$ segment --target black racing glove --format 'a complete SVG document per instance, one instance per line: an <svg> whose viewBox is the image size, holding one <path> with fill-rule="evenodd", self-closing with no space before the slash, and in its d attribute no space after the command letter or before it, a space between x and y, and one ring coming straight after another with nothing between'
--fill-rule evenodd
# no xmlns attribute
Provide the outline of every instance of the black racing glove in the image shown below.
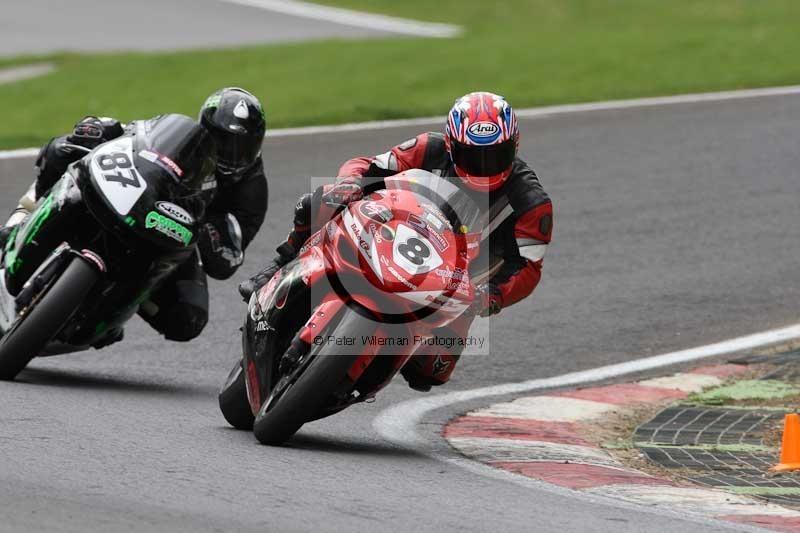
<svg viewBox="0 0 800 533"><path fill-rule="evenodd" d="M92 149L103 143L121 136L124 132L122 125L118 120L105 117L100 118L92 116L85 117L74 126L73 131L67 138L67 142Z"/></svg>
<svg viewBox="0 0 800 533"><path fill-rule="evenodd" d="M475 291L473 303L470 309L471 312L482 317L487 317L499 313L503 307L502 298L502 294L498 287L490 283L486 283L475 287Z"/></svg>
<svg viewBox="0 0 800 533"><path fill-rule="evenodd" d="M38 170L35 192L37 198L41 198L60 178L66 170L68 165L78 160L85 155L84 151L70 145L75 145L89 149L93 149L103 143L121 136L124 132L122 125L119 121L108 118L86 117L75 125L72 133L68 135L54 138L41 149L35 164Z"/></svg>
<svg viewBox="0 0 800 533"><path fill-rule="evenodd" d="M201 231L198 241L198 247L206 273L214 279L223 280L230 278L244 261L244 254L241 229L237 219L234 215L228 213L209 216Z"/></svg>

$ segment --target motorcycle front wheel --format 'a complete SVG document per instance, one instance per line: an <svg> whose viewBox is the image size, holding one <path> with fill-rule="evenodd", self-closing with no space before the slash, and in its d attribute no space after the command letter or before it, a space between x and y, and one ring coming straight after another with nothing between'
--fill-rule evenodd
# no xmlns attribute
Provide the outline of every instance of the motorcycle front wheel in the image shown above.
<svg viewBox="0 0 800 533"><path fill-rule="evenodd" d="M47 288L35 298L27 312L19 318L0 340L0 380L13 380L27 365L33 358L37 356L60 331L77 310L96 283L99 275L96 269L83 260L76 257L68 265L61 275Z"/></svg>
<svg viewBox="0 0 800 533"><path fill-rule="evenodd" d="M305 358L307 362L301 374L269 403L265 402L255 419L253 428L255 436L262 444L277 445L284 443L301 428L304 423L318 418L320 413L335 400L335 394L349 379L347 374L361 354L354 354L353 347L332 345L312 345L311 350ZM337 325L325 335L336 338L352 337L374 328L374 323L349 309L344 309L344 315Z"/></svg>

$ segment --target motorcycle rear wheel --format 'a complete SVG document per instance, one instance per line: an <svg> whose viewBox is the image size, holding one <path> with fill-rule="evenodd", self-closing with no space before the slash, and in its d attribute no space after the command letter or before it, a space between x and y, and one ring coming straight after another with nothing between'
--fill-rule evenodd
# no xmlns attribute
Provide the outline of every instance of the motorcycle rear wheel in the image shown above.
<svg viewBox="0 0 800 533"><path fill-rule="evenodd" d="M99 277L98 271L82 259L74 258L50 286L36 297L30 310L12 326L0 340L0 380L13 380L47 345L60 331L73 315L96 283Z"/></svg>
<svg viewBox="0 0 800 533"><path fill-rule="evenodd" d="M330 345L313 345L307 357L311 359L306 368L293 384L288 387L267 411L263 405L255 419L253 429L255 436L262 444L277 445L284 443L298 431L304 423L317 419L326 406L332 401L334 395L347 378L347 373L358 358L360 354L353 354L353 347ZM324 336L343 337L352 337L359 331L364 331L364 326L374 328L374 324L367 324L367 320L349 309L345 309L345 315L333 329Z"/></svg>

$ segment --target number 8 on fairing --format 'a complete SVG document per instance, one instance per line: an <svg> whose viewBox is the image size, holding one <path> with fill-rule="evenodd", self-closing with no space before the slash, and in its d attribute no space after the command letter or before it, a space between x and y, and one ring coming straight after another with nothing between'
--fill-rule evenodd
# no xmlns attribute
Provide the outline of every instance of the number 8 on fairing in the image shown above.
<svg viewBox="0 0 800 533"><path fill-rule="evenodd" d="M398 252L404 257L416 266L420 266L424 263L426 258L430 257L430 250L428 246L419 239L413 236L404 243L398 246Z"/></svg>
<svg viewBox="0 0 800 533"><path fill-rule="evenodd" d="M411 275L415 275L427 273L443 264L443 260L429 241L416 230L405 224L399 224L396 229L396 235L393 250L393 259L397 266Z"/></svg>

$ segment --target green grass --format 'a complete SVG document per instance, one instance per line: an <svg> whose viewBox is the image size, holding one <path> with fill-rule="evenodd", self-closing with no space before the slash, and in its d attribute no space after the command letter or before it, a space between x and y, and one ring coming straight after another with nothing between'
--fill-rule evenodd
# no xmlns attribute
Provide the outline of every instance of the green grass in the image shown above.
<svg viewBox="0 0 800 533"><path fill-rule="evenodd" d="M114 115L126 120L172 111L194 115L208 93L224 85L243 85L263 99L271 127L280 127L444 114L456 96L471 90L484 89L503 93L517 107L618 98L800 83L800 41L797 30L800 17L800 2L789 0L508 0L493 2L481 0L322 0L326 3L460 25L467 29L462 37L450 40L401 38L363 41L334 41L254 47L239 50L150 54L60 55L50 58L60 70L42 78L0 87L0 148L32 146L66 129L84 114Z"/></svg>
<svg viewBox="0 0 800 533"><path fill-rule="evenodd" d="M691 403L699 403L709 405L722 405L741 400L768 400L784 398L800 394L800 387L792 384L776 380L744 380L714 388L704 392L690 395L686 400Z"/></svg>

